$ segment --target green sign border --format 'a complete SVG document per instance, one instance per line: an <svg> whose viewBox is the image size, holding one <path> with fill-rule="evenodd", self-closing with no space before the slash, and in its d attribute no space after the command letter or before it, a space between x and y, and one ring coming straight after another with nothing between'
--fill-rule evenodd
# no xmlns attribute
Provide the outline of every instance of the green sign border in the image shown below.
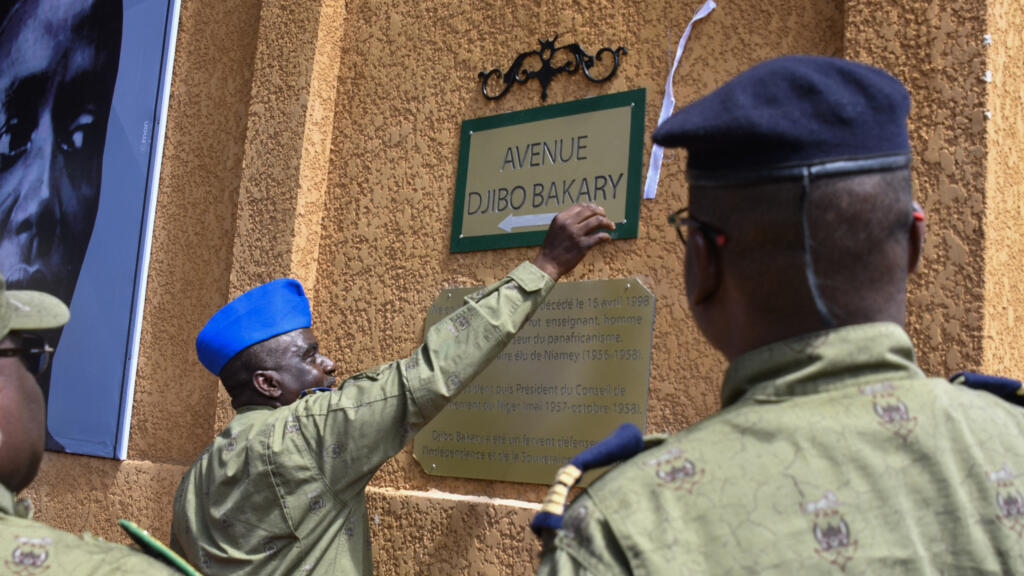
<svg viewBox="0 0 1024 576"><path fill-rule="evenodd" d="M450 245L450 253L539 245L543 242L547 230L506 233L461 238L470 145L471 133L514 125L628 106L632 107L631 113L626 206L626 222L616 222L616 230L611 232L612 238L637 238L642 190L641 176L644 132L646 88L634 90L474 119L464 120L461 126L460 146Z"/></svg>

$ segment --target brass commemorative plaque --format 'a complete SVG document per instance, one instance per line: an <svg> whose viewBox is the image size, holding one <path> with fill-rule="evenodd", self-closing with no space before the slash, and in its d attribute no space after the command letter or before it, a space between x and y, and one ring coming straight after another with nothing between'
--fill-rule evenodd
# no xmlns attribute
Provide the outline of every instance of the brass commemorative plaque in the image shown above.
<svg viewBox="0 0 1024 576"><path fill-rule="evenodd" d="M577 453L599 441L625 421L645 428L655 297L637 279L616 279L557 284L545 303L493 363L472 382L437 417L417 434L413 453L428 474L543 484L550 484L557 469ZM457 309L476 288L444 290L431 308L426 321L428 327Z"/></svg>

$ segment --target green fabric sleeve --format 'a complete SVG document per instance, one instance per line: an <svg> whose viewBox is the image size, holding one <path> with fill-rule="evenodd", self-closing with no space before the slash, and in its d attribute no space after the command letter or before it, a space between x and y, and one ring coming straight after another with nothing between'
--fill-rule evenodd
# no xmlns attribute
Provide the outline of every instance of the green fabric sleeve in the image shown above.
<svg viewBox="0 0 1024 576"><path fill-rule="evenodd" d="M349 378L335 392L313 395L296 407L295 415L303 425L303 434L314 456L322 455L323 471L329 485L338 493L361 491L366 480L388 459L401 450L420 428L439 413L452 398L490 363L540 306L555 284L547 274L525 261L502 280L468 297L463 306L427 330L423 343L407 358L391 362Z"/></svg>

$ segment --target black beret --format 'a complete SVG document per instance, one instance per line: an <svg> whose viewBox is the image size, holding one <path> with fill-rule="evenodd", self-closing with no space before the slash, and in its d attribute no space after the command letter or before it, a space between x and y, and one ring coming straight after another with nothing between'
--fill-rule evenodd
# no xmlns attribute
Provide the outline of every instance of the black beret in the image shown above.
<svg viewBox="0 0 1024 576"><path fill-rule="evenodd" d="M906 122L910 106L909 95L900 81L880 69L851 61L828 57L793 55L765 61L740 74L710 94L676 112L657 128L653 135L654 142L666 147L684 147L688 149L688 172L707 176L777 171L786 168L873 158L898 157L903 166L909 163L910 148ZM853 162L867 169L871 164ZM874 169L885 168L876 163Z"/></svg>

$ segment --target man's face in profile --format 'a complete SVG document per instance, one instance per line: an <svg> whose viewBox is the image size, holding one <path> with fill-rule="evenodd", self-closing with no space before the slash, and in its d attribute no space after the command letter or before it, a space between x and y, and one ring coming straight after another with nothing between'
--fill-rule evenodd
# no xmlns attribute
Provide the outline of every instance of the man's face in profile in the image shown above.
<svg viewBox="0 0 1024 576"><path fill-rule="evenodd" d="M0 268L10 288L44 290L69 303L92 231L98 205L106 130L119 59L122 11L120 0L22 0L10 8L0 26L0 221Z"/></svg>

